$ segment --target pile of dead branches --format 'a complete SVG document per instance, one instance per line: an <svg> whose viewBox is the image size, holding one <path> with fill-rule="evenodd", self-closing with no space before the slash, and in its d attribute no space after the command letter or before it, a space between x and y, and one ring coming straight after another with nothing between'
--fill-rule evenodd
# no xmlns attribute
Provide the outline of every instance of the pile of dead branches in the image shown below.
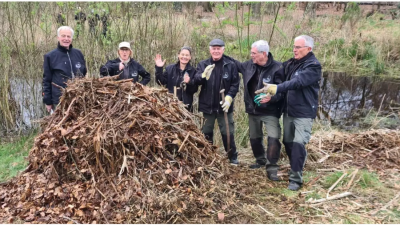
<svg viewBox="0 0 400 225"><path fill-rule="evenodd" d="M400 169L400 131L396 130L381 129L377 130L371 130L358 133L348 133L334 132L326 134L327 133L321 133L314 135L307 146L311 157L315 162L327 164L332 163L336 165L344 165L344 164L356 166L360 168L364 168L377 170L394 168L396 169Z"/></svg>
<svg viewBox="0 0 400 225"><path fill-rule="evenodd" d="M43 125L43 131L35 140L34 146L29 153L29 167L23 174L9 182L0 189L0 202L7 215L12 218L16 216L24 221L52 223L69 222L81 222L85 223L100 222L104 223L139 222L159 222L166 223L174 215L179 214L181 218L192 217L213 202L203 202L200 189L207 190L207 185L229 173L225 168L223 158L216 151L216 147L209 145L195 124L191 115L180 102L164 89L153 89L125 80L117 81L113 78L85 79L69 81L56 111L46 119ZM181 219L180 222L189 222L190 220Z"/></svg>

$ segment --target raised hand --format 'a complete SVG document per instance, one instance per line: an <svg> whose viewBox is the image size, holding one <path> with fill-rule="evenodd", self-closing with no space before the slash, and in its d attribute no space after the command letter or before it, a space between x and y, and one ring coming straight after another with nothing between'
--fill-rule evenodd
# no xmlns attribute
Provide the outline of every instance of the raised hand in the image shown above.
<svg viewBox="0 0 400 225"><path fill-rule="evenodd" d="M165 59L163 62L160 54L156 54L156 56L154 60L155 60L155 63L157 67L163 67L166 61Z"/></svg>
<svg viewBox="0 0 400 225"><path fill-rule="evenodd" d="M211 64L213 65L209 65L207 66L202 74L202 78L206 78L207 81L210 77L213 69L214 69L215 65L216 64Z"/></svg>

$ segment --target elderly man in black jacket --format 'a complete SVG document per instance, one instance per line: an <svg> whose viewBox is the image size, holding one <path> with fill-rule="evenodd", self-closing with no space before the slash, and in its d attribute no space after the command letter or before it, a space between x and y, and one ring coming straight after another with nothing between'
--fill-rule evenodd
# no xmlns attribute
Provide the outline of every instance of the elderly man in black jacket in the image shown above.
<svg viewBox="0 0 400 225"><path fill-rule="evenodd" d="M201 86L201 91L199 97L199 111L203 112L205 122L203 126L202 131L209 142L213 143L214 126L215 120L217 120L221 134L225 150L228 154L229 159L231 164L236 165L239 163L237 159L237 152L234 137L233 105L233 101L238 91L240 78L239 78L237 69L234 62L223 54L225 45L223 41L219 39L213 39L209 45L211 57L200 62L197 67L197 71L193 83ZM227 113L229 130L229 135L226 131L226 125L224 118L224 112ZM223 100L220 93L223 89L225 97Z"/></svg>
<svg viewBox="0 0 400 225"><path fill-rule="evenodd" d="M251 60L244 62L235 61L239 72L243 74L244 94L244 100L247 114L248 112L250 141L253 153L256 160L255 164L249 166L253 169L264 167L266 164L268 178L275 181L279 180L277 173L279 168L277 164L280 154L281 145L279 140L281 136L281 129L279 121L283 104L283 94L277 94L271 98L270 96L263 98L265 94L260 94L256 96L255 91L262 88L264 83L274 83L274 73L281 67L281 63L274 60L273 56L269 51L269 46L267 41L263 40L259 40L252 44L251 53ZM265 153L263 142L263 124L265 124L268 136L267 156Z"/></svg>
<svg viewBox="0 0 400 225"><path fill-rule="evenodd" d="M255 93L267 93L274 95L281 93L286 93L283 110L283 119L284 133L283 142L288 156L290 160L291 170L289 176L289 184L288 189L295 191L301 188L303 182L302 173L307 155L305 147L310 138L313 121L315 119L318 107L319 81L321 80L322 68L312 51L314 45L314 41L312 37L306 35L302 35L295 38L293 47L294 57L283 63L282 67L275 75L275 80L285 81L277 85L273 84L263 84L266 86Z"/></svg>
<svg viewBox="0 0 400 225"><path fill-rule="evenodd" d="M52 83L65 88L68 80L76 77L85 76L87 71L85 60L81 51L72 47L72 43L74 32L72 28L68 26L62 26L58 28L57 33L58 44L57 48L45 54L44 56L43 71L44 69L43 78L43 102L45 103L47 111L50 112L58 105L61 94L61 90L52 84Z"/></svg>
<svg viewBox="0 0 400 225"><path fill-rule="evenodd" d="M142 78L140 82L142 85L146 85L150 80L150 74L144 69L142 65L137 62L132 58L131 59L132 51L129 42L121 42L119 45L118 52L119 58L112 60L107 61L107 63L100 68L100 74L103 76L110 76L119 75L119 80L124 79L131 79L132 77L134 83L139 81L139 74Z"/></svg>

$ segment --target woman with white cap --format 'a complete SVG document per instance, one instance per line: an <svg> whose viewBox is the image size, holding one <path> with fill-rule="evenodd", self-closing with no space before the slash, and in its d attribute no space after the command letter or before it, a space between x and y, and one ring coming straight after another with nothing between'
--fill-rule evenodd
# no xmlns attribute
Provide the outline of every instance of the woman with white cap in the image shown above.
<svg viewBox="0 0 400 225"><path fill-rule="evenodd" d="M124 79L133 79L133 82L139 82L139 74L142 78L140 84L146 85L150 80L150 74L144 69L142 65L141 65L132 58L131 59L132 51L129 42L120 42L118 50L118 55L119 57L113 60L109 60L105 65L101 66L100 71L101 76L110 76L119 75L119 80Z"/></svg>
<svg viewBox="0 0 400 225"><path fill-rule="evenodd" d="M196 69L190 64L191 56L191 48L185 46L180 49L178 53L178 62L174 63L167 66L163 73L163 68L166 60L163 61L160 54L157 54L155 60L155 70L156 80L158 84L165 85L168 89L169 93L175 94L178 99L184 103L189 111L193 112L193 95L198 91L198 85L194 85L190 80L196 73Z"/></svg>

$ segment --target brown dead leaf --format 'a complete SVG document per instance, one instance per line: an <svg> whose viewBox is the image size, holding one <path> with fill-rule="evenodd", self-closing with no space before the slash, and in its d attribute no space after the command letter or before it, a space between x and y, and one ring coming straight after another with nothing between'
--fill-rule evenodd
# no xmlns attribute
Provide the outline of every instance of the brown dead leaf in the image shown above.
<svg viewBox="0 0 400 225"><path fill-rule="evenodd" d="M76 210L75 215L81 217L85 216L84 215L84 212L81 210Z"/></svg>

